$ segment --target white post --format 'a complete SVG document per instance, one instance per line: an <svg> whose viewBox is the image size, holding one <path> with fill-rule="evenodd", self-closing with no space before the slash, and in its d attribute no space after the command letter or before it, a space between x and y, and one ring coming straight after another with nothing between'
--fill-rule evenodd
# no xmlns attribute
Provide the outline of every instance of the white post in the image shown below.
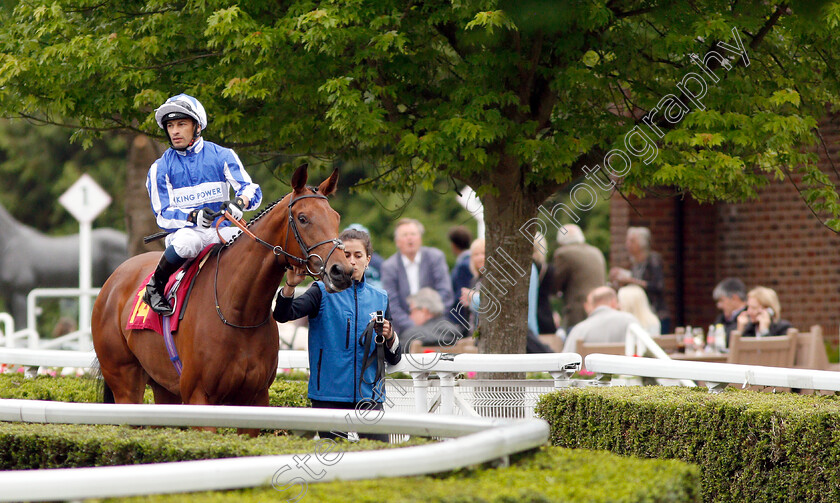
<svg viewBox="0 0 840 503"><path fill-rule="evenodd" d="M454 393L455 379L455 372L437 372L440 379L440 397L441 395L440 410L441 414L450 415L454 414L455 397Z"/></svg>
<svg viewBox="0 0 840 503"><path fill-rule="evenodd" d="M79 287L80 291L79 300L79 349L88 351L91 347L90 326L91 304L90 294L91 286L91 261L92 221L112 202L110 197L88 174L83 174L58 200L80 223L79 277Z"/></svg>
<svg viewBox="0 0 840 503"><path fill-rule="evenodd" d="M4 328L3 335L3 340L5 347L10 348L14 348L15 333L14 320L10 314L6 313L0 313L0 324L3 324Z"/></svg>
<svg viewBox="0 0 840 503"><path fill-rule="evenodd" d="M427 398L429 372L410 372L413 381L415 404L415 411L423 414L428 413L429 408Z"/></svg>
<svg viewBox="0 0 840 503"><path fill-rule="evenodd" d="M27 307L26 311L27 319L27 328L28 332L27 337L27 345L29 349L38 349L40 344L39 335L37 331L37 309L36 300L37 296L31 290L27 296Z"/></svg>
<svg viewBox="0 0 840 503"><path fill-rule="evenodd" d="M92 225L91 221L80 221L80 230L79 239L80 243L79 258L79 282L81 293L79 297L79 318L78 329L80 333L79 340L79 351L87 351L93 348L90 335L91 305L91 298L89 294L92 286L92 275L91 271L92 253Z"/></svg>

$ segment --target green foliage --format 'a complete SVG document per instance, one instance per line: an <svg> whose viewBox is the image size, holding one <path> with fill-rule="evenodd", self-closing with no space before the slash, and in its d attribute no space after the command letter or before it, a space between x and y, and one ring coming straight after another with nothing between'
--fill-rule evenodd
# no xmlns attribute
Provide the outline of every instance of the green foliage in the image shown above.
<svg viewBox="0 0 840 503"><path fill-rule="evenodd" d="M799 152L798 145L814 142L813 129L825 103L836 104L837 78L834 70L836 5L816 1L768 22L776 6L764 3L678 2L637 10L633 2L591 2L565 6L561 13L548 2L488 2L404 4L400 2L295 2L282 5L258 1L245 4L195 2L177 5L157 0L93 3L41 0L19 4L2 24L0 106L7 114L49 121L69 116L83 141L106 129L139 129L159 136L151 110L178 90L198 95L211 113L209 133L227 143L266 153L290 152L375 160L382 190L401 190L453 176L487 192L488 173L504 168L506 155L525 176L525 186L558 188L580 173L581 159L622 145L623 136L630 128L620 112L630 105L650 110L694 67L687 55L709 51L714 40L733 42L731 30L736 27L748 43L765 26L772 32L749 47L750 67L737 59L731 68L716 69L721 82L709 84L703 107L675 125L661 142L658 161L648 166L638 161L625 181L627 191L668 184L693 192L700 201L752 197L761 172L774 171L781 164L808 172L814 158Z"/></svg>
<svg viewBox="0 0 840 503"><path fill-rule="evenodd" d="M112 203L94 222L95 226L125 229L124 187L127 146L124 137L110 133L86 149L70 140L72 133L69 129L52 126L41 126L22 120L0 120L0 175L6 182L0 194L0 202L19 221L42 232L54 234L74 234L79 232L79 224L57 200L84 172L88 174L112 197Z"/></svg>
<svg viewBox="0 0 840 503"><path fill-rule="evenodd" d="M184 91L200 98L211 115L206 137L242 151L251 150L274 169L281 155L314 157L326 161L366 162L365 177L380 194L413 194L455 181L474 187L486 206L490 249L517 238L519 229L551 194L577 181L614 149L629 150L627 135L666 96L684 94L676 87L689 72L701 72L689 56L703 56L720 42L737 44L736 35L747 49L742 58L726 52L726 67L708 69L716 75L685 116L666 124L659 115L655 160L630 152L631 164L618 185L624 193L641 195L652 189L691 195L700 202L748 200L771 179L795 181L805 201L826 224L840 230L840 207L833 178L819 172L813 147L821 145L817 121L840 104L840 38L836 37L840 9L834 2L812 1L780 6L763 1L727 2L716 0L642 3L632 0L557 3L537 0L405 3L400 1L182 2L163 0L36 0L20 3L0 21L0 114L45 122L70 121L83 145L111 129L138 130L160 137L152 112L168 95ZM483 327L491 351L520 335L525 318L525 288L519 286L504 307L499 324ZM524 267L531 252L520 244L505 248Z"/></svg>
<svg viewBox="0 0 840 503"><path fill-rule="evenodd" d="M575 389L544 395L538 404L537 413L551 424L551 444L566 447L609 450L617 454L648 458L679 459L701 466L703 501L837 501L840 496L840 472L836 469L840 451L837 433L840 429L840 400L834 396L806 396L788 393L771 394L729 389L720 394L711 394L700 388L680 388L648 386Z"/></svg>
<svg viewBox="0 0 840 503"><path fill-rule="evenodd" d="M44 400L89 403L97 403L102 401L102 382L92 378L38 376L34 378L26 378L20 373L0 374L0 398ZM307 381L277 379L269 389L269 405L281 407L308 407L310 403L307 397ZM143 403L153 403L153 396L151 389L147 387Z"/></svg>
<svg viewBox="0 0 840 503"><path fill-rule="evenodd" d="M424 503L430 501L438 503L507 503L516 502L541 503L558 501L617 502L699 502L699 475L696 467L677 461L643 460L617 456L602 452L544 447L535 452L520 456L506 468L473 467L437 476L411 477L363 481L341 481L307 485L304 501L333 502L357 501L362 502ZM281 494L271 489L250 490L125 498L118 501L145 502L259 502L276 500Z"/></svg>
<svg viewBox="0 0 840 503"><path fill-rule="evenodd" d="M88 403L101 402L102 393L101 384L97 380L90 378L62 377L38 376L34 378L27 378L18 372L14 374L0 374L0 398L13 399L50 400L56 401Z"/></svg>
<svg viewBox="0 0 840 503"><path fill-rule="evenodd" d="M192 429L162 428L139 428L127 426L38 424L0 422L0 470L61 468L122 465L262 455L270 455L315 452L315 442L301 437L268 434L252 438L239 435L232 430L228 432L209 432ZM406 444L389 444L368 440L356 442L341 442L344 452L400 447ZM426 441L416 440L407 445L415 445Z"/></svg>

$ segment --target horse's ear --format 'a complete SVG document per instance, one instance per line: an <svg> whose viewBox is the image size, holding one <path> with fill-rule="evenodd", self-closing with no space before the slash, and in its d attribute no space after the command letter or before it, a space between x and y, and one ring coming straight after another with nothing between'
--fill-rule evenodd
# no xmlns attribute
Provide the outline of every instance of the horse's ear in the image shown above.
<svg viewBox="0 0 840 503"><path fill-rule="evenodd" d="M330 177L322 182L319 187L319 192L324 195L328 196L335 192L339 176L337 167L332 173Z"/></svg>
<svg viewBox="0 0 840 503"><path fill-rule="evenodd" d="M292 177L291 183L293 188L294 192L301 192L305 186L308 178L308 163L303 163L296 169Z"/></svg>

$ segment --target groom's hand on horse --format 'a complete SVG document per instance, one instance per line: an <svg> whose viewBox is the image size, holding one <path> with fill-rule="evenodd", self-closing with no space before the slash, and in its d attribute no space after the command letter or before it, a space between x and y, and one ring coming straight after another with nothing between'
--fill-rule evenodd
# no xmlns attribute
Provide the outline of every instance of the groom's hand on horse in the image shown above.
<svg viewBox="0 0 840 503"><path fill-rule="evenodd" d="M300 284L306 277L307 275L306 269L293 266L288 268L286 274L286 285L293 288Z"/></svg>

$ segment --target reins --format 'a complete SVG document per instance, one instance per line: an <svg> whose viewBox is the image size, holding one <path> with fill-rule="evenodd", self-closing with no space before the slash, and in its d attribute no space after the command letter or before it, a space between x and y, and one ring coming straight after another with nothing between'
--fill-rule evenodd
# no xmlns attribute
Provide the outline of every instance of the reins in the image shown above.
<svg viewBox="0 0 840 503"><path fill-rule="evenodd" d="M238 220L234 219L228 212L222 211L221 216L235 225L246 235L272 251L276 259L283 255L289 260L293 260L305 265L307 275L317 279L325 273L327 262L336 249L344 249L343 243L337 238L321 241L311 246L307 246L301 237L292 214L292 206L300 200L309 198L328 199L323 194L307 194L290 200L288 207L288 221L284 243L287 248L290 228L298 244L305 257L299 257L288 252L281 245L272 245L257 236ZM230 322L223 316L218 298L218 276L220 265L221 250L219 249L214 277L214 302L217 313L223 323L234 328L245 329L251 329L261 327L270 321L271 317L270 311L266 319L257 325L237 325ZM318 247L328 243L333 243L333 247L323 260L320 255L310 252ZM320 268L314 272L310 269L309 262L313 257L317 257L320 262ZM225 241L220 232L221 219L216 225L216 231L221 241ZM285 268L289 269L288 262Z"/></svg>

